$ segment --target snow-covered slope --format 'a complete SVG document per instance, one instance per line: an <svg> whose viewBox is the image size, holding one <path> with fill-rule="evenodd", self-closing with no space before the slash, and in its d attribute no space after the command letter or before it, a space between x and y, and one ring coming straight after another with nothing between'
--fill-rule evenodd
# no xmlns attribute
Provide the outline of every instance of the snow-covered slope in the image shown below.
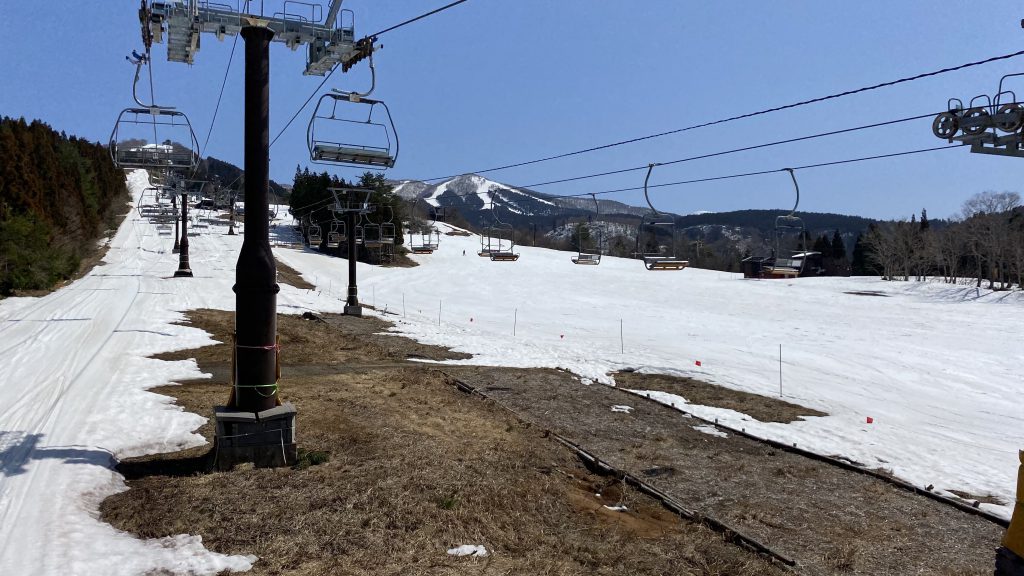
<svg viewBox="0 0 1024 576"><path fill-rule="evenodd" d="M196 535L141 541L98 520L98 506L105 497L124 489L123 478L112 469L117 458L174 450L203 443L203 438L190 432L203 422L205 415L188 414L173 406L169 398L145 391L179 379L203 377L193 361L169 362L147 358L158 352L190 348L211 343L203 331L178 325L183 311L201 307L234 309L233 269L243 236L225 236L222 224L190 236L191 262L196 278L172 278L178 256L170 253L170 228L160 230L132 210L117 232L102 265L72 284L43 298L17 298L0 301L0 500L0 574L18 576L83 574L136 575L145 573L216 574L227 569L249 569L254 558L215 554L206 550ZM340 303L283 285L278 302L282 312L326 307L341 310ZM128 183L137 200L147 183L145 172L135 172Z"/></svg>
<svg viewBox="0 0 1024 576"><path fill-rule="evenodd" d="M1007 504L1013 501L1018 448L1024 446L1024 411L1021 407L1019 352L1024 303L1021 293L995 294L957 286L830 278L759 282L699 269L652 274L635 261L605 257L600 266L573 266L565 252L523 247L518 263L497 263L475 256L479 237L443 235L439 252L417 257L420 267L395 269L358 265L362 299L387 311L401 333L477 355L470 362L498 365L562 367L594 382L614 383L608 372L626 368L688 376L765 395L779 395L779 345L782 349L783 392L787 400L827 412L829 416L788 424L762 423L730 410L684 404L686 409L759 434L890 470L915 484L996 497ZM249 567L254 559L210 553L194 535L141 542L97 520L99 502L125 485L112 466L116 458L195 445L203 440L190 432L204 417L185 413L147 388L201 375L193 361L167 362L147 358L158 352L190 348L210 342L203 331L178 325L184 311L204 307L233 310L234 265L243 236L226 236L220 223L190 236L193 279L172 279L178 256L170 254L171 233L131 213L116 233L103 265L73 284L45 297L0 300L0 554L0 574L26 575L179 573L204 574ZM283 286L277 302L281 313L342 310L347 278L342 261L310 251L277 247L274 253L320 288L315 292ZM129 183L137 197L146 183L140 172ZM480 180L475 189L511 197ZM1006 516L1010 506L981 505Z"/></svg>
<svg viewBox="0 0 1024 576"><path fill-rule="evenodd" d="M730 410L681 404L688 410L758 434L831 455L841 455L869 467L884 468L917 485L995 496L1005 504L1013 502L1018 448L1024 447L1024 406L1020 399L1020 336L1024 318L1024 299L1020 292L1008 297L932 283L887 283L871 278L810 278L793 281L752 281L733 274L696 269L679 272L649 272L637 261L606 257L599 266L574 266L568 253L521 246L519 262L495 262L476 256L479 238L443 235L439 252L415 257L421 266L405 269L360 268L360 294L382 309L397 313L398 331L426 342L450 346L476 356L466 363L564 368L590 380L611 384L610 372L624 368L693 377L733 388L770 396L780 395L780 345L783 398L830 414L790 424L762 423ZM322 285L344 283L344 268L317 254L282 249L279 257ZM981 505L1008 517L1010 506Z"/></svg>

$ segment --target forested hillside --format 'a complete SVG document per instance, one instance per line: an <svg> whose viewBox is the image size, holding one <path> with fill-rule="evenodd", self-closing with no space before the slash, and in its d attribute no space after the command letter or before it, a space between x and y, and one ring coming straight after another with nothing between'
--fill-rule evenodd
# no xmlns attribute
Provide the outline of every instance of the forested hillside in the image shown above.
<svg viewBox="0 0 1024 576"><path fill-rule="evenodd" d="M116 227L119 214L124 214L128 198L123 172L115 167L105 146L57 132L42 122L2 117L0 121L0 296L6 296L17 290L46 289L76 273L82 258L95 251L96 241L105 231Z"/></svg>

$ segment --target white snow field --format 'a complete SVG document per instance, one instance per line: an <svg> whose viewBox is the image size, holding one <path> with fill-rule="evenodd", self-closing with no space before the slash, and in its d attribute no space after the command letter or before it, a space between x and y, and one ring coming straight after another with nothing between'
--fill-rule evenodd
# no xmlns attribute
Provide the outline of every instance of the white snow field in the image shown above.
<svg viewBox="0 0 1024 576"><path fill-rule="evenodd" d="M605 258L599 266L574 266L569 253L522 247L519 262L495 262L476 256L479 238L443 235L439 252L415 257L420 267L386 269L359 264L361 300L386 311L397 332L476 355L469 362L505 366L565 368L592 385L614 383L607 373L625 368L695 377L729 387L775 396L779 390L779 344L783 345L783 391L787 400L827 412L830 416L789 424L766 424L727 410L690 405L678 397L661 400L747 431L887 469L915 484L1013 500L1018 447L1024 447L1024 413L1020 401L1019 354L1024 298L928 283L886 283L871 279L803 279L796 281L744 281L736 275L700 270L648 272L637 261ZM204 331L177 325L185 311L203 307L234 310L234 265L243 237L223 235L223 225L190 234L193 279L174 279L178 256L170 253L171 236L132 212L117 232L103 263L82 279L44 297L0 300L0 562L0 574L28 575L181 573L204 574L248 569L256 558L212 554L194 534L143 542L98 520L101 499L125 488L122 477L113 470L114 459L198 445L204 440L191 432L207 415L188 414L146 389L201 375L193 361L169 362L146 359L154 353L191 348L212 342ZM319 287L315 292L283 286L277 300L280 313L341 312L347 279L345 261L308 250L276 247L275 254ZM128 177L136 199L147 183L143 172ZM848 295L854 290L883 292L890 297ZM1009 506L982 505L1007 517Z"/></svg>
<svg viewBox="0 0 1024 576"><path fill-rule="evenodd" d="M174 407L168 397L146 392L147 388L201 375L194 362L166 362L145 358L161 351L190 348L212 342L203 331L172 324L183 319L182 311L203 307L234 309L233 269L242 236L223 236L223 227L190 238L194 279L172 279L178 256L169 252L174 237L163 235L133 210L116 233L103 264L82 279L43 298L17 298L0 301L0 465L0 575L130 575L166 571L185 574L215 574L224 569L247 570L256 558L214 554L203 548L200 537L187 535L144 542L99 521L98 505L107 496L124 489L123 478L111 469L117 458L179 449L204 443L202 437L191 433L205 418ZM283 312L312 308L342 310L324 299L284 286L277 302ZM145 172L134 172L128 179L136 198L147 183Z"/></svg>
<svg viewBox="0 0 1024 576"><path fill-rule="evenodd" d="M1008 519L1012 509L1019 448L1024 448L1024 403L1020 361L1024 328L1024 292L1000 293L929 282L885 282L872 278L806 278L793 281L744 280L741 275L690 268L680 271L648 271L636 260L605 257L597 267L571 264L572 253L520 246L518 262L495 262L477 256L479 236L445 236L453 228L442 224L441 248L432 255L412 255L420 266L398 270L359 265L361 301L387 311L398 332L425 343L445 345L475 357L458 363L567 369L586 381L614 384L608 373L629 367L644 372L688 376L735 389L778 397L780 385L779 353L782 345L782 390L784 399L829 414L789 424L763 423L731 410L687 404L684 398L652 392L652 398L721 423L827 455L839 455L871 468L883 468L918 486L996 496L1004 505L980 505ZM310 251L278 250L278 257L312 282L341 296L347 276L344 262ZM882 296L850 294L846 292L879 292Z"/></svg>

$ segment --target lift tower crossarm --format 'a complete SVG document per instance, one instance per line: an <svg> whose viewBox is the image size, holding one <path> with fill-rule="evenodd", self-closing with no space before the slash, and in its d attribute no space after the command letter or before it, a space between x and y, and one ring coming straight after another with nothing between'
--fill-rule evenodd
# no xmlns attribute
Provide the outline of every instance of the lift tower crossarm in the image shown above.
<svg viewBox="0 0 1024 576"><path fill-rule="evenodd" d="M305 75L323 76L339 64L348 64L350 60L364 57L365 48L355 42L354 17L350 16L347 24L337 22L343 0L331 0L328 16L323 23L319 22L323 9L321 4L291 3L284 4L300 4L308 8L308 13L277 12L271 15L252 14L239 11L227 5L197 0L172 0L165 2L152 2L148 11L149 37L160 43L166 31L168 61L192 64L201 46L200 38L203 33L215 34L218 39L239 34L243 27L254 26L266 28L273 32L272 42L282 42L295 51L301 45L308 45ZM351 11L343 11L351 15Z"/></svg>

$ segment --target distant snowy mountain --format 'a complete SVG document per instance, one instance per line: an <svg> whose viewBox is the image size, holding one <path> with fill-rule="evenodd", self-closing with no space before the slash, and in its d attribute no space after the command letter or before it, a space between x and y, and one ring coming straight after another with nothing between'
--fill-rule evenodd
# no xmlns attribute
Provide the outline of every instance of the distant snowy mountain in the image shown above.
<svg viewBox="0 0 1024 576"><path fill-rule="evenodd" d="M395 193L407 200L417 199L430 206L447 208L451 215L454 211L471 227L480 232L497 222L513 225L522 240L529 237L532 244L545 237L551 246L571 244L574 231L579 223L588 222L595 235L599 235L608 246L620 246L619 251L624 253L632 247L638 232L639 217L651 211L646 207L631 206L620 202L597 198L598 207L591 196L558 197L503 183L475 174L465 174L434 184L415 180L393 181ZM669 214L677 223L676 233L678 242L695 246L714 244L719 252L752 253L765 252L774 233L775 217L781 212L770 210L744 210L719 213L702 210L688 214ZM839 230L849 251L853 247L857 234L866 229L871 220L858 217L833 214L803 213L802 217L812 238ZM730 254L729 259L739 261Z"/></svg>
<svg viewBox="0 0 1024 576"><path fill-rule="evenodd" d="M420 198L429 205L456 209L470 221L494 219L492 209L503 215L507 212L515 218L530 217L562 217L577 218L594 214L598 211L591 196L559 198L492 180L476 174L466 174L435 184L412 180L397 181L391 182L397 195L406 199ZM634 207L619 202L599 199L600 213L607 216L618 215L639 216L648 212L647 208Z"/></svg>

